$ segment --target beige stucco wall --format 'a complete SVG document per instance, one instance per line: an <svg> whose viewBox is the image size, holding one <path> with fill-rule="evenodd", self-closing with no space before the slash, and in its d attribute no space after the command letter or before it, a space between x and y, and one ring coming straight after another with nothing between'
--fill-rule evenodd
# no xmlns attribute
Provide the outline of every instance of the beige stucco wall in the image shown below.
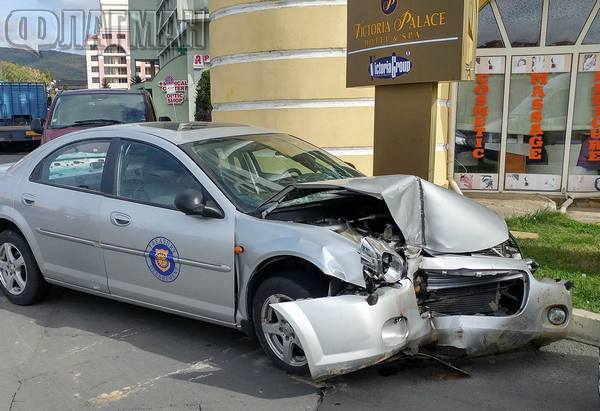
<svg viewBox="0 0 600 411"><path fill-rule="evenodd" d="M373 149L374 89L369 87L348 89L345 85L346 1L331 0L309 5L300 1L286 3L286 8L280 3L262 0L209 0L211 19L210 33L212 96L214 108L213 118L217 121L238 122L273 128L296 135L322 147L329 149L367 174L372 174L372 156L364 152ZM436 114L436 145L433 174L435 183L447 185L447 151L450 113L449 105L451 89L450 84L440 84Z"/></svg>

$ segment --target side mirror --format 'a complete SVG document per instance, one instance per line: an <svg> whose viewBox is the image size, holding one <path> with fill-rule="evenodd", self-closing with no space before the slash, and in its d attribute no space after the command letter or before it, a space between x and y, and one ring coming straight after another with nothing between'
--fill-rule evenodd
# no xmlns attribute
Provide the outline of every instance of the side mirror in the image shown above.
<svg viewBox="0 0 600 411"><path fill-rule="evenodd" d="M196 190L189 189L177 194L174 204L176 208L187 215L194 216L200 216L208 218L224 219L224 212L210 201L205 203L203 194Z"/></svg>
<svg viewBox="0 0 600 411"><path fill-rule="evenodd" d="M161 116L163 117L159 117L159 122L172 122L172 119L170 117L166 116Z"/></svg>
<svg viewBox="0 0 600 411"><path fill-rule="evenodd" d="M42 120L38 118L36 118L32 120L30 128L32 132L39 134L43 134L43 127Z"/></svg>

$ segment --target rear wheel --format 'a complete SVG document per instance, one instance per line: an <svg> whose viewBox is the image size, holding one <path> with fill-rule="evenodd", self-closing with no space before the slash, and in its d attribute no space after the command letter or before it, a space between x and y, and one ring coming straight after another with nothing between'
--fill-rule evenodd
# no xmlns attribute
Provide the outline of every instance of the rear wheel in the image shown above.
<svg viewBox="0 0 600 411"><path fill-rule="evenodd" d="M265 280L258 288L253 299L253 321L257 336L263 349L272 360L276 366L290 373L297 374L308 374L309 370L308 365L302 346L294 329L287 321L270 306L271 304L302 299L323 297L327 295L327 286L315 276L301 272L297 273L283 273Z"/></svg>
<svg viewBox="0 0 600 411"><path fill-rule="evenodd" d="M46 296L49 286L45 281L38 267L32 252L24 238L18 233L11 231L5 231L0 234L0 288L4 294L12 303L25 306L33 304L41 300Z"/></svg>

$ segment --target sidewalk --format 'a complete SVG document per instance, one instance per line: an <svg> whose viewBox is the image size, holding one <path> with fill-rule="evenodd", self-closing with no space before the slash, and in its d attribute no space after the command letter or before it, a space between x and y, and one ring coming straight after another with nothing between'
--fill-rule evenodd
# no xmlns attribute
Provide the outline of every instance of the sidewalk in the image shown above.
<svg viewBox="0 0 600 411"><path fill-rule="evenodd" d="M551 199L542 195L534 194L516 194L486 195L474 193L469 193L466 196L493 210L505 218L524 216L547 210L554 211L558 210L557 204ZM583 223L596 224L600 224L600 208L590 208L572 205L567 211L567 214L574 219Z"/></svg>
<svg viewBox="0 0 600 411"><path fill-rule="evenodd" d="M574 219L583 223L600 224L600 208L577 208L573 207L568 209L568 215Z"/></svg>
<svg viewBox="0 0 600 411"><path fill-rule="evenodd" d="M528 215L543 211L557 211L557 206L555 202L549 198L541 195L533 194L514 194L488 195L472 193L468 193L466 196L493 210L504 218L508 218Z"/></svg>

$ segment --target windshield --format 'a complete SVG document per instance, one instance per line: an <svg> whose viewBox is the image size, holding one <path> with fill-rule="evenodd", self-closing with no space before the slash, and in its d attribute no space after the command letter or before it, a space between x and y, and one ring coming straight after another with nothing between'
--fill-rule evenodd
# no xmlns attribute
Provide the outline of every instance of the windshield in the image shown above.
<svg viewBox="0 0 600 411"><path fill-rule="evenodd" d="M301 140L287 135L277 134L268 134L225 138L189 143L183 147L225 192L238 208L244 211L253 211L291 184L343 179L364 176L347 164L324 151ZM313 196L315 201L325 197Z"/></svg>
<svg viewBox="0 0 600 411"><path fill-rule="evenodd" d="M102 123L110 124L123 123L134 123L147 121L145 100L143 94L126 94L94 93L93 94L67 95L57 97L57 99L52 116L50 126L53 129L71 127L79 125Z"/></svg>

